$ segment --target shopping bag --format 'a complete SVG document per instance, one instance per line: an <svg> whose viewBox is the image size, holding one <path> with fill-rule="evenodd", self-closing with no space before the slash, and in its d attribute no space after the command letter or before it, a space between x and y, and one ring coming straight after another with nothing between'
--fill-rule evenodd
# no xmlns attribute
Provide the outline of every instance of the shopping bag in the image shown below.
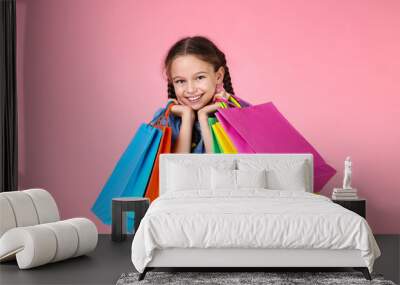
<svg viewBox="0 0 400 285"><path fill-rule="evenodd" d="M239 153L235 147L230 138L222 127L220 123L217 118L212 117L208 120L212 137L213 142L212 149L213 153L221 153L230 154ZM221 108L236 107L241 107L239 101L231 95L228 100L223 98L219 98L215 101L219 103Z"/></svg>
<svg viewBox="0 0 400 285"><path fill-rule="evenodd" d="M253 153L255 152L251 147L237 132L218 112L215 113L216 119L220 124L222 128L231 142L233 146L234 146L238 153ZM220 108L226 108L229 106L239 108L251 106L250 104L235 96L231 95L228 100L219 98L218 101L222 101L223 105Z"/></svg>
<svg viewBox="0 0 400 285"><path fill-rule="evenodd" d="M227 154L233 154L238 153L237 150L228 136L224 130L219 122L216 122L216 123L212 125L212 129L222 153Z"/></svg>
<svg viewBox="0 0 400 285"><path fill-rule="evenodd" d="M174 104L169 104L165 113L165 115L161 116L154 125L156 127L160 129L163 133L154 164L150 179L145 193L145 197L149 198L151 202L156 199L159 195L159 158L161 153L170 153L171 149L172 131L168 123L169 122L168 118L169 116L170 110ZM164 119L165 123L162 123L162 119Z"/></svg>
<svg viewBox="0 0 400 285"><path fill-rule="evenodd" d="M235 146L240 150L246 149L248 153L312 153L314 158L314 191L319 192L328 181L337 171L327 164L322 157L312 145L295 129L277 109L272 102L268 103L251 106L244 108L225 108L219 109L216 115L221 124L229 135Z"/></svg>
<svg viewBox="0 0 400 285"><path fill-rule="evenodd" d="M219 145L218 146L218 142L212 127L217 121L217 119L213 117L209 117L208 120L209 128L211 133L212 139L212 152L215 153L222 153L222 152Z"/></svg>
<svg viewBox="0 0 400 285"><path fill-rule="evenodd" d="M111 224L111 214L112 198L131 196L143 197L156 155L161 139L162 131L149 124L144 123L139 128L128 146L117 163L114 169L92 207L92 212L105 224Z"/></svg>
<svg viewBox="0 0 400 285"><path fill-rule="evenodd" d="M244 138L242 138L240 134L236 131L234 127L233 127L226 121L224 117L220 115L221 114L217 112L215 115L221 125L221 126L225 131L227 135L231 140L236 149L237 149L238 153L255 153L255 152L247 142Z"/></svg>

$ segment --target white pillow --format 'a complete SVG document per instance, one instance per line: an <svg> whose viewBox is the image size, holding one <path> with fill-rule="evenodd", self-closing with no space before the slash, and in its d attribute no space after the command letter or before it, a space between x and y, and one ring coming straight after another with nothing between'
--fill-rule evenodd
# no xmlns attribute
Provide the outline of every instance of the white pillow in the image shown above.
<svg viewBox="0 0 400 285"><path fill-rule="evenodd" d="M166 164L167 169L166 190L169 191L200 190L211 190L211 168L224 169L229 169L234 170L235 162L231 160L229 161L221 160L213 162L202 162L193 160L185 159L177 159L168 161L167 166Z"/></svg>
<svg viewBox="0 0 400 285"><path fill-rule="evenodd" d="M307 178L309 169L307 161L303 160L293 160L249 159L238 159L238 170L255 170L265 168L267 171L267 188L275 190L283 190L306 191L307 187L309 183Z"/></svg>
<svg viewBox="0 0 400 285"><path fill-rule="evenodd" d="M211 170L211 190L222 190L220 189L228 190L237 190L243 188L266 188L267 184L266 169L256 170L249 170L251 171L242 170L216 169L213 167Z"/></svg>
<svg viewBox="0 0 400 285"><path fill-rule="evenodd" d="M236 170L226 169L217 169L213 167L211 169L211 189L214 190L223 189L236 190Z"/></svg>
<svg viewBox="0 0 400 285"><path fill-rule="evenodd" d="M266 169L257 169L255 170L236 170L236 177L237 187L238 189L243 188L267 188L267 173Z"/></svg>

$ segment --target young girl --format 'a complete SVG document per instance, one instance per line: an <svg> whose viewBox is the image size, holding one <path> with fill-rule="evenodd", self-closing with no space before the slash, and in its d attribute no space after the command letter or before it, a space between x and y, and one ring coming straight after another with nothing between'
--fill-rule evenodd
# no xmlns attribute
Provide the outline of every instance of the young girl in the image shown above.
<svg viewBox="0 0 400 285"><path fill-rule="evenodd" d="M228 99L230 95L234 93L229 72L224 53L217 48L215 44L205 37L196 36L194 37L187 37L180 40L171 47L165 59L164 66L168 82L168 96L175 104L171 109L171 113L169 122L172 128L172 151L178 153L188 153L192 152L197 153L212 153L212 136L208 124L208 117L214 114L219 107L219 104L214 102L218 97Z"/></svg>

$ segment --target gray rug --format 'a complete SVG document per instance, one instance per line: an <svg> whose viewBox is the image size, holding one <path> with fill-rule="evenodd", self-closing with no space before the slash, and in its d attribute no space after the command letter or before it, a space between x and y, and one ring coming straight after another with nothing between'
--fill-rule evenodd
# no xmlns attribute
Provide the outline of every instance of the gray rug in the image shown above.
<svg viewBox="0 0 400 285"><path fill-rule="evenodd" d="M323 284L334 285L357 284L363 284L396 285L392 281L384 280L382 275L372 275L373 281L366 280L361 272L148 272L144 280L138 281L139 273L132 273L122 274L116 285L151 284L155 284L159 285L168 284L174 285L193 284L211 284L215 285L220 284L226 285L237 284L262 284L275 285L279 284L286 285L309 284Z"/></svg>

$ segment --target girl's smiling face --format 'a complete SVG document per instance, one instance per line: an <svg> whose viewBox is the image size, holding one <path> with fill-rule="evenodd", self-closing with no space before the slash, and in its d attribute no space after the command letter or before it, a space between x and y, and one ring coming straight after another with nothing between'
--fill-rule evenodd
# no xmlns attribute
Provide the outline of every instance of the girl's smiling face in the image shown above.
<svg viewBox="0 0 400 285"><path fill-rule="evenodd" d="M179 56L173 60L170 70L171 79L178 102L188 106L196 111L209 104L215 94L217 85L222 83L224 75L224 70L222 66L215 73L213 65L198 58L192 55L185 55L183 56Z"/></svg>

